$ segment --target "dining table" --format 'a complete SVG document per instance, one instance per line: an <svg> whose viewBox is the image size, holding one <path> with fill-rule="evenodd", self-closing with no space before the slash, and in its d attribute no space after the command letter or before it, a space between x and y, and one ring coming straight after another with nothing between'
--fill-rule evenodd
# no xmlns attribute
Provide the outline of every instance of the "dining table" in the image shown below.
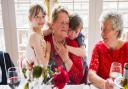
<svg viewBox="0 0 128 89"><path fill-rule="evenodd" d="M66 89L99 89L97 88L93 85L89 85L81 84L79 85L67 85L63 88ZM52 89L52 85L40 85L40 87L38 88L33 88L36 89ZM0 85L0 89L12 89L7 85ZM21 86L20 86L16 89L25 89ZM55 89L56 89L56 88L55 87Z"/></svg>

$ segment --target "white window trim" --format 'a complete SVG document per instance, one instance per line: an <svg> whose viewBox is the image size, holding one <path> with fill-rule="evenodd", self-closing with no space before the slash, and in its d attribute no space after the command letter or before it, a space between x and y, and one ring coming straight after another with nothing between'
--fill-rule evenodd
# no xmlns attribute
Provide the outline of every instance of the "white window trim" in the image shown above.
<svg viewBox="0 0 128 89"><path fill-rule="evenodd" d="M6 52L7 52L9 53L11 58L15 64L17 64L18 56L18 48L17 35L16 26L16 22L15 9L14 0L1 0L2 11L3 23L4 30L5 42L5 46Z"/></svg>
<svg viewBox="0 0 128 89"><path fill-rule="evenodd" d="M100 33L100 29L99 18L102 12L102 10L103 0L89 0L89 23L88 38L88 47L89 45L88 50L88 55L87 53L88 57L88 64L90 64L91 57L93 49L95 45L100 39L101 38Z"/></svg>

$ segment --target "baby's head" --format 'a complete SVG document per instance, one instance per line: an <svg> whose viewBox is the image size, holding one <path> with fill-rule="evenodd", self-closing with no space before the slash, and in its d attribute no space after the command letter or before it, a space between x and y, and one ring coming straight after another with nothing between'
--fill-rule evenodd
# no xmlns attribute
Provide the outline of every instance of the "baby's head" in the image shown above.
<svg viewBox="0 0 128 89"><path fill-rule="evenodd" d="M79 34L83 28L83 22L81 18L80 16L79 18L79 16L75 14L76 15L72 15L70 16L69 27L69 33L68 34L70 39L74 39L78 37Z"/></svg>

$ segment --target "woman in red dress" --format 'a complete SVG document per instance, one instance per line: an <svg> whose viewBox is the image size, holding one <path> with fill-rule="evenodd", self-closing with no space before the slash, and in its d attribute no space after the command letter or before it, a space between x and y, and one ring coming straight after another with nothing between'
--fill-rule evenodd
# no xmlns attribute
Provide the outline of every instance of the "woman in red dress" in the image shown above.
<svg viewBox="0 0 128 89"><path fill-rule="evenodd" d="M118 62L122 64L122 68L125 62L128 62L128 42L125 42L119 39L121 35L121 33L123 29L123 22L120 14L116 13L109 12L111 13L107 13L101 16L101 34L103 41L98 42L93 50L91 61L89 69L89 74L88 74L90 82L91 82L97 87L101 89L113 89L114 85L113 81L109 79L109 75L110 69L112 62Z"/></svg>
<svg viewBox="0 0 128 89"><path fill-rule="evenodd" d="M83 71L82 58L68 52L68 50L65 45L66 45L66 44L74 47L78 47L78 42L77 44L76 40L72 40L72 41L68 38L67 37L69 26L69 16L68 11L64 8L59 6L55 8L52 14L52 34L50 34L44 37L44 39L50 43L51 45L51 53L49 63L50 66L55 67L59 66L63 66L63 67L68 73L70 82L69 80L70 85L71 84L80 84L81 81L83 77Z"/></svg>

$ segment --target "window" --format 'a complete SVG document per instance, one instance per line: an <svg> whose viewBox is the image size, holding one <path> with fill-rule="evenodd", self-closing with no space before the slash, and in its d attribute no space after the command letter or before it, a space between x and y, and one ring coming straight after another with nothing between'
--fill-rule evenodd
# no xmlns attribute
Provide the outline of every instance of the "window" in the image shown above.
<svg viewBox="0 0 128 89"><path fill-rule="evenodd" d="M4 35L4 30L3 25L2 12L1 4L1 0L0 1L0 43L1 41L0 46L0 51L3 50L1 51L5 51L5 41L4 38L5 40Z"/></svg>
<svg viewBox="0 0 128 89"><path fill-rule="evenodd" d="M15 0L15 5L16 19L16 25L17 33L18 43L18 47L19 57L22 56L25 51L28 41L29 30L30 30L28 18L28 11L31 5L34 4L39 3L41 5L45 4L44 3L44 1L42 0Z"/></svg>
<svg viewBox="0 0 128 89"><path fill-rule="evenodd" d="M111 10L115 11L119 11L122 15L124 23L124 24L123 28L124 26L123 32L122 39L127 40L128 40L128 0L104 0L103 5L103 11L107 11ZM108 8L108 6L109 6L109 7Z"/></svg>

